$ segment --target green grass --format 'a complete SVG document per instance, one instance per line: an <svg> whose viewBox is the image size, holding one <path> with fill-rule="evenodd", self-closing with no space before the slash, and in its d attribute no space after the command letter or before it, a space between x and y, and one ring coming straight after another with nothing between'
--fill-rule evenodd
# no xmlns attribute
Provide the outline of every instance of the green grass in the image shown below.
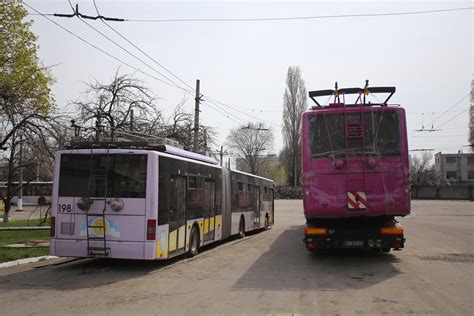
<svg viewBox="0 0 474 316"><path fill-rule="evenodd" d="M0 247L3 247L8 244L18 243L22 243L34 240L49 240L49 231L42 230L40 231L0 231Z"/></svg>
<svg viewBox="0 0 474 316"><path fill-rule="evenodd" d="M6 223L0 222L0 227L16 227L35 226L40 226L41 219L32 219L30 220L10 220L10 221ZM49 226L50 223L49 218L46 223L42 226Z"/></svg>
<svg viewBox="0 0 474 316"><path fill-rule="evenodd" d="M37 230L33 231L0 231L0 262L10 261L24 258L41 256L49 254L49 247L14 248L8 248L4 245L16 243L22 243L34 240L49 240L49 230ZM16 227L27 226L27 220L17 220L6 223L0 223L0 227ZM31 220L28 226L35 226L39 225L40 219L36 220Z"/></svg>
<svg viewBox="0 0 474 316"><path fill-rule="evenodd" d="M37 247L35 248L0 248L0 263L26 258L44 256L49 254L49 247Z"/></svg>

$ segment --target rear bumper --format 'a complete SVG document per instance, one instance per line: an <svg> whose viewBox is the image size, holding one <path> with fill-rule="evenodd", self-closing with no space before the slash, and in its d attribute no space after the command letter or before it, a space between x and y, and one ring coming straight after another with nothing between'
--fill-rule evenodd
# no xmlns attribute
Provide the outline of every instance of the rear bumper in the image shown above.
<svg viewBox="0 0 474 316"><path fill-rule="evenodd" d="M404 248L405 239L403 235L383 235L361 236L356 236L352 237L348 236L333 236L325 234L327 235L323 235L305 236L304 242L308 250L327 249L341 249L348 248L371 249L394 249L398 250Z"/></svg>
<svg viewBox="0 0 474 316"><path fill-rule="evenodd" d="M107 252L107 256L99 256L105 258L128 259L145 260L152 260L156 259L156 242L137 242L115 241L106 241ZM88 248L87 240L83 239L60 239L52 238L50 241L50 254L59 257L96 257L88 253ZM92 245L90 246L102 246L98 244Z"/></svg>

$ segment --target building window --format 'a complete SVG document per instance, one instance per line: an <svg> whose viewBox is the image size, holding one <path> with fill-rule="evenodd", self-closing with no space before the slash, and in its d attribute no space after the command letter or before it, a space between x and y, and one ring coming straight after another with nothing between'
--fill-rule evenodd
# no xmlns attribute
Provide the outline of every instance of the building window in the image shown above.
<svg viewBox="0 0 474 316"><path fill-rule="evenodd" d="M455 171L447 171L446 174L446 179L449 180L456 180L457 178L457 172Z"/></svg>
<svg viewBox="0 0 474 316"><path fill-rule="evenodd" d="M456 157L446 157L446 163L456 163Z"/></svg>
<svg viewBox="0 0 474 316"><path fill-rule="evenodd" d="M469 171L468 174L468 180L474 180L474 171Z"/></svg>
<svg viewBox="0 0 474 316"><path fill-rule="evenodd" d="M474 166L474 156L468 156L467 159L468 166Z"/></svg>

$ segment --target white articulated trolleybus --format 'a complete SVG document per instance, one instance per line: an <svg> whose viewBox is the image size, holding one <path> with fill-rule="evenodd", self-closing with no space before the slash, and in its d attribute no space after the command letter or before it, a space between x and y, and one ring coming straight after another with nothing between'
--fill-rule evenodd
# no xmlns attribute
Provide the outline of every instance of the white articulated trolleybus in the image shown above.
<svg viewBox="0 0 474 316"><path fill-rule="evenodd" d="M55 161L55 172L53 184L50 251L52 255L74 257L99 257L150 260L170 258L185 253L197 255L199 247L236 235L244 236L246 232L271 226L274 222L273 181L264 178L219 166L214 159L167 145L149 146L145 143L111 143L87 144L83 143L57 153Z"/></svg>

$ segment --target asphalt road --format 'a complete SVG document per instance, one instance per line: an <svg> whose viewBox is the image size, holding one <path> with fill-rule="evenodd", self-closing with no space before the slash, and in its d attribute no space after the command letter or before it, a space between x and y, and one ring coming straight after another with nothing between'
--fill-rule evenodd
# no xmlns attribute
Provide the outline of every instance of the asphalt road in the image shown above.
<svg viewBox="0 0 474 316"><path fill-rule="evenodd" d="M374 315L386 314L395 315L411 314L434 315L473 315L474 306L474 202L460 201L414 201L412 215L401 220L407 239L406 247L403 251L386 254L361 251L341 251L325 254L311 254L306 251L302 242L304 223L301 201L276 201L276 224L273 229L209 248L193 259L180 259L163 262L112 261L85 259L71 261L55 260L0 270L0 298L1 314L25 315L32 314L176 314L194 314L245 315L251 314Z"/></svg>

